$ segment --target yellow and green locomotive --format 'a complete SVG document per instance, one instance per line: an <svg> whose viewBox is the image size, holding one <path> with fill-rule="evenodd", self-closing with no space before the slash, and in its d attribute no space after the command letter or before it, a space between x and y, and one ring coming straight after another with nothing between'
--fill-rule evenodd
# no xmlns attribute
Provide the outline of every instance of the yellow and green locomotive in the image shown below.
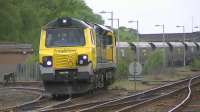
<svg viewBox="0 0 200 112"><path fill-rule="evenodd" d="M40 69L45 90L53 95L66 94L72 94L83 93L96 88L101 88L106 86L112 82L113 78L113 73L116 68L116 39L112 30L102 25L94 24L90 24L81 20L76 19L74 18L67 17L63 18L59 18L54 20L50 22L46 25L42 27L41 33L39 53L39 57Z"/></svg>

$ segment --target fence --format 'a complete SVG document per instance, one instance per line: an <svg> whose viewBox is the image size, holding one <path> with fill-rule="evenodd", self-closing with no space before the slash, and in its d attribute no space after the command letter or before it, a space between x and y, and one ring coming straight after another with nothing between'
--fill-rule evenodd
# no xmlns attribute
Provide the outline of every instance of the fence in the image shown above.
<svg viewBox="0 0 200 112"><path fill-rule="evenodd" d="M37 81L41 80L39 68L39 64L37 63L34 63L30 64L19 64L15 65L11 64L10 65L6 64L8 65L2 64L0 66L0 82L2 82L4 78L3 78L5 73L7 73L14 72L16 81Z"/></svg>

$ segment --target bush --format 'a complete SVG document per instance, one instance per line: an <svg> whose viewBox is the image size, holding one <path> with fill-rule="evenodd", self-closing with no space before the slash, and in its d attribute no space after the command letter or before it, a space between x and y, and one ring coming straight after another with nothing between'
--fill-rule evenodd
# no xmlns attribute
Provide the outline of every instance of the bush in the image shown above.
<svg viewBox="0 0 200 112"><path fill-rule="evenodd" d="M117 70L116 74L117 72L115 79L122 79L126 77L126 79L129 73L128 70L128 64L125 60L124 62L123 59L119 59L117 65Z"/></svg>
<svg viewBox="0 0 200 112"><path fill-rule="evenodd" d="M115 77L116 75L115 79L127 79L127 78L129 74L129 69L128 71L129 65L132 61L133 63L133 61L135 57L134 56L136 55L134 55L132 50L127 48L128 49L124 49L125 56L123 56L125 57L121 56L121 52L119 53L120 55L117 61L117 69L116 73Z"/></svg>
<svg viewBox="0 0 200 112"><path fill-rule="evenodd" d="M33 55L26 59L25 63L27 64L31 64L34 63L39 62L39 58L38 54L33 54Z"/></svg>
<svg viewBox="0 0 200 112"><path fill-rule="evenodd" d="M152 73L156 71L161 70L160 67L162 67L163 61L163 50L157 50L153 52L148 56L143 68L143 74L147 74Z"/></svg>
<svg viewBox="0 0 200 112"><path fill-rule="evenodd" d="M193 59L191 64L190 67L194 69L200 69L200 58L196 58L194 59Z"/></svg>

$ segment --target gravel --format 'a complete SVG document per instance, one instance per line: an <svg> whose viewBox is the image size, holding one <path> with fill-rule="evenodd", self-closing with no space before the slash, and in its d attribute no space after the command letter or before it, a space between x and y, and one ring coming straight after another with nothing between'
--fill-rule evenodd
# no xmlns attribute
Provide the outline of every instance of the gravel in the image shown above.
<svg viewBox="0 0 200 112"><path fill-rule="evenodd" d="M15 106L23 103L28 102L37 98L39 96L30 92L28 92L12 89L1 89L0 92L0 109L6 108L11 106Z"/></svg>

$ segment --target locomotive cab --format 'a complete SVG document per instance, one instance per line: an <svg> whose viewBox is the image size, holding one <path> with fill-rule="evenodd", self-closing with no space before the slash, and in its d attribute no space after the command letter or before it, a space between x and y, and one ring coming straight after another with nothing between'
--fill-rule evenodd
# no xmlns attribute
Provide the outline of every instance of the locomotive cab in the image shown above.
<svg viewBox="0 0 200 112"><path fill-rule="evenodd" d="M71 18L63 18L61 19L57 19L51 22L42 28L41 38L40 43L40 68L45 88L48 92L53 93L65 94L66 93L73 92L73 90L67 90L63 89L66 88L68 87L63 87L61 86L66 86L70 85L65 83L73 83L75 79L76 81L78 80L84 82L90 82L90 79L96 66L96 49L94 44L95 36L91 27L82 21ZM56 89L60 87L62 88L62 89Z"/></svg>

